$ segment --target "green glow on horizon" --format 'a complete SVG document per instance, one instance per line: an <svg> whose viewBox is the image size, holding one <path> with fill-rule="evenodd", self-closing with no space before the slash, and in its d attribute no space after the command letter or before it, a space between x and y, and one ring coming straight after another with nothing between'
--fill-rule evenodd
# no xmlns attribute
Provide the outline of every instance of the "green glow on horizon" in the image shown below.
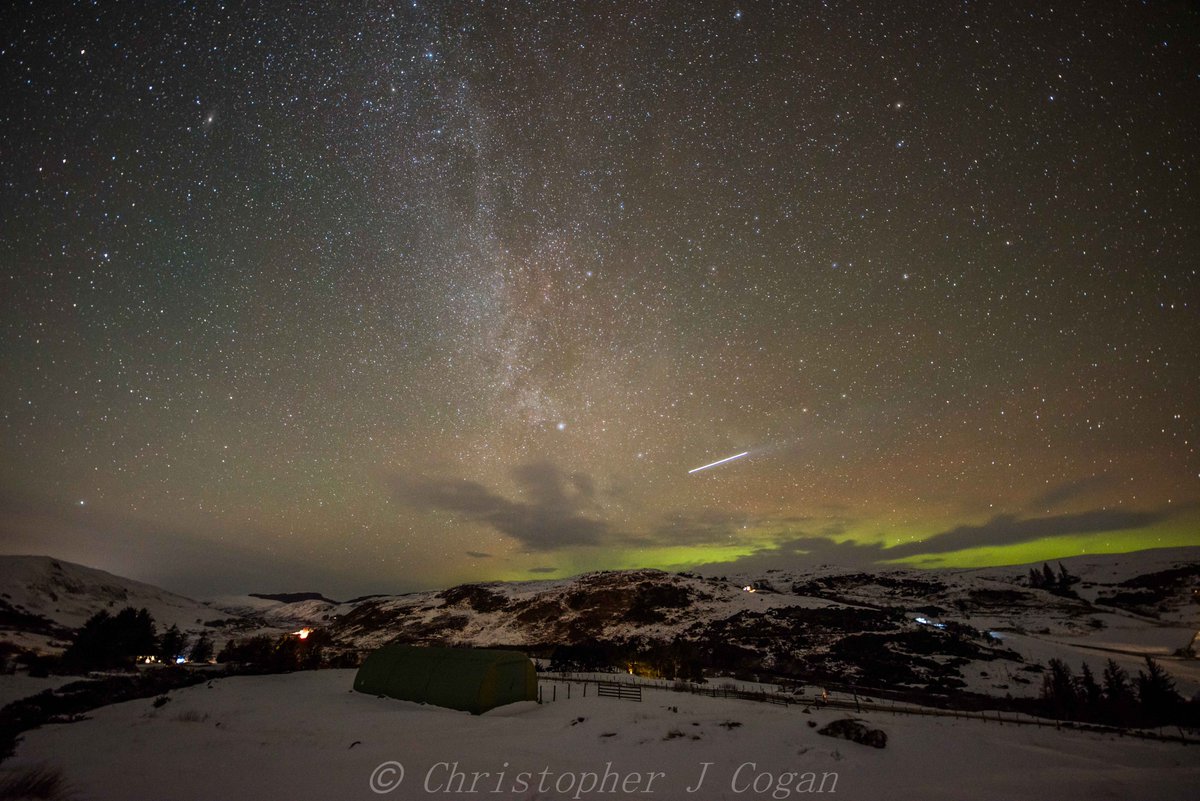
<svg viewBox="0 0 1200 801"><path fill-rule="evenodd" d="M1195 526L1165 526L1108 533L1052 537L1013 545L984 547L932 555L919 555L887 563L915 567L974 568L1024 564L1091 554L1118 554L1150 549L1189 546L1200 546L1200 533Z"/></svg>
<svg viewBox="0 0 1200 801"><path fill-rule="evenodd" d="M878 566L892 565L919 568L973 568L1025 564L1090 554L1126 553L1148 549L1200 545L1200 526L1193 516L1141 529L1050 537L1016 544L970 548L951 552L922 554L892 560L880 559ZM736 560L755 555L776 556L794 566L804 563L805 553L785 551L781 546L789 539L775 531L768 533L751 531L737 544L662 546L607 552L590 550L556 554L545 561L545 565L555 567L555 572L531 573L528 568L510 568L489 576L489 580L520 581L560 578L600 570L658 569L673 572L729 563L729 571L737 571ZM850 532L829 538L831 542L880 542L880 536L864 537L861 533ZM890 546L925 538L911 533L881 538ZM929 528L933 532L947 530L936 525ZM863 526L878 531L878 526Z"/></svg>

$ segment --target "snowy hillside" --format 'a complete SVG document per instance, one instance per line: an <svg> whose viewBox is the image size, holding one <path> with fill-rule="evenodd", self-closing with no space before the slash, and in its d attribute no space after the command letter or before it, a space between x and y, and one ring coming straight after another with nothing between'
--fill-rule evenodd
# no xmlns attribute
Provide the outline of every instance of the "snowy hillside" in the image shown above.
<svg viewBox="0 0 1200 801"><path fill-rule="evenodd" d="M146 608L160 627L178 625L183 631L200 631L214 615L213 610L195 601L151 585L114 575L104 571L44 556L0 556L0 609L6 612L6 624L0 627L0 639L27 647L44 648L55 642L60 642L96 612L107 610L114 613L127 606Z"/></svg>
<svg viewBox="0 0 1200 801"><path fill-rule="evenodd" d="M70 639L71 631L97 610L146 606L161 628L174 622L187 631L210 623L219 649L226 639L279 634L307 626L326 631L333 647L351 658L386 642L519 647L545 658L566 654L581 670L616 664L671 677L682 667L706 674L802 678L806 680L941 693L963 690L1000 697L1038 695L1046 662L1054 657L1099 674L1109 658L1135 676L1147 654L1158 659L1187 698L1200 691L1200 662L1186 655L1200 626L1200 547L1067 559L1048 567L1060 586L1031 586L1030 571L1042 573L1043 565L965 570L815 568L811 570L717 577L638 570L591 573L569 579L463 585L443 590L338 603L315 594L222 597L202 604L155 587L46 557L0 557L1 640L42 648Z"/></svg>
<svg viewBox="0 0 1200 801"><path fill-rule="evenodd" d="M227 678L170 693L166 702L132 701L96 710L84 721L30 731L5 770L41 765L61 769L68 784L95 801L167 796L182 801L221 798L287 799L458 798L479 772L477 796L518 800L652 797L660 801L795 798L809 773L835 797L933 801L967 798L1114 798L1122 801L1192 799L1200 780L1194 747L1103 734L942 718L866 713L855 716L887 735L886 748L878 749L817 733L847 713L645 690L642 702L573 695L568 701L560 686L555 702L514 704L479 716L351 692L354 670ZM626 793L600 792L605 781L629 781Z"/></svg>
<svg viewBox="0 0 1200 801"><path fill-rule="evenodd" d="M715 578L648 570L593 573L565 580L464 585L443 591L372 599L331 616L326 626L345 645L365 650L394 639L408 642L484 646L504 645L547 650L557 645L586 643L617 646L611 653L627 654L669 644L713 668L770 674L796 674L871 684L969 690L992 695L1030 696L1040 692L1040 669L1052 656L1099 671L1110 658L1135 675L1147 654L1159 658L1187 697L1200 690L1200 663L1174 655L1188 648L1200 624L1200 608L1193 591L1200 579L1200 548L1063 560L1071 585L1064 589L1029 587L1029 566L975 570L878 569L864 572L833 568Z"/></svg>
<svg viewBox="0 0 1200 801"><path fill-rule="evenodd" d="M160 631L174 624L187 634L208 630L218 648L226 639L263 634L276 634L306 625L321 625L353 607L323 599L306 599L293 602L249 595L225 597L203 602L184 597L152 585L121 577L104 571L45 556L0 556L0 641L41 651L58 651L78 627L95 613L104 610L114 613L127 606L147 609Z"/></svg>
<svg viewBox="0 0 1200 801"><path fill-rule="evenodd" d="M308 599L296 601L286 601L252 595L222 596L206 601L212 608L226 614L258 621L265 627L294 627L304 625L322 625L333 617L351 610L354 605L340 603L326 599Z"/></svg>
<svg viewBox="0 0 1200 801"><path fill-rule="evenodd" d="M819 599L803 599L767 593L748 593L739 584L648 569L591 573L563 580L462 585L439 592L418 593L396 598L377 598L361 603L331 624L336 633L360 646L371 647L399 636L412 641L444 641L455 644L490 645L534 645L596 639L623 641L635 638L666 640L700 622L779 607L826 607L840 605Z"/></svg>

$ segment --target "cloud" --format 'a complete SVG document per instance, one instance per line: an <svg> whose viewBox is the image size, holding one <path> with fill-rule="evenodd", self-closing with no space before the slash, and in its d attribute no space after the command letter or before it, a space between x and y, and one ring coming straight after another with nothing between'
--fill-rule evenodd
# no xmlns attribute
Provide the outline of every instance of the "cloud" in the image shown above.
<svg viewBox="0 0 1200 801"><path fill-rule="evenodd" d="M463 479L422 476L396 476L390 480L396 499L412 508L457 513L487 524L522 543L528 551L548 551L563 547L599 544L611 531L608 524L597 517L594 482L583 473L566 474L551 463L540 462L519 466L511 473L522 493L522 500L513 500L493 492L478 482Z"/></svg>
<svg viewBox="0 0 1200 801"><path fill-rule="evenodd" d="M546 574L558 572L558 568L546 566L539 566L528 569L528 572L535 574Z"/></svg>
<svg viewBox="0 0 1200 801"><path fill-rule="evenodd" d="M779 542L770 547L762 547L751 553L726 562L704 565L706 573L734 571L763 572L769 569L782 569L806 567L823 564L835 564L841 566L867 566L883 560L883 547L879 544L862 544L852 541L837 542L825 536L802 533Z"/></svg>
<svg viewBox="0 0 1200 801"><path fill-rule="evenodd" d="M41 497L0 491L0 553L49 555L156 585L171 591L201 598L210 595L276 591L319 590L335 597L362 590L363 577L340 565L309 560L299 553L248 547L244 542L271 540L264 532L228 528L215 519L163 522L89 504L85 507ZM378 586L397 591L391 581L378 581Z"/></svg>
<svg viewBox="0 0 1200 801"><path fill-rule="evenodd" d="M1087 534L1142 528L1163 521L1170 516L1166 510L1155 511L1094 510L1081 513L1022 519L1009 515L996 516L982 525L963 525L934 535L924 540L899 545L885 550L886 558L891 559L922 555L947 553L971 548L1004 546L1061 536Z"/></svg>
<svg viewBox="0 0 1200 801"><path fill-rule="evenodd" d="M629 545L645 547L723 545L728 545L749 531L761 536L764 532L793 533L797 526L813 523L813 518L797 516L765 517L752 515L744 512L715 509L703 509L698 511L687 511L677 510L664 515L648 534L630 536L626 541ZM832 526L824 533L841 534L841 524Z"/></svg>
<svg viewBox="0 0 1200 801"><path fill-rule="evenodd" d="M1030 509L1037 510L1047 510L1061 505L1094 490L1098 490L1111 485L1113 481L1112 477L1100 475L1062 483L1055 486L1033 499L1030 504Z"/></svg>
<svg viewBox="0 0 1200 801"><path fill-rule="evenodd" d="M470 557L478 559L486 558L490 558L493 556L490 554L485 552L473 551L466 551L465 554Z"/></svg>
<svg viewBox="0 0 1200 801"><path fill-rule="evenodd" d="M861 543L851 540L836 542L830 537L840 533L837 527L814 534L801 532L732 561L705 565L706 572L739 570L761 570L814 564L869 565L907 558L931 557L963 550L985 547L1001 547L1057 537L1143 528L1164 521L1180 511L1163 509L1150 511L1094 510L1081 513L1029 518L1001 514L979 525L962 525L940 532L922 540L910 542L888 548L879 543Z"/></svg>
<svg viewBox="0 0 1200 801"><path fill-rule="evenodd" d="M669 514L655 527L650 536L639 539L644 545L701 545L726 543L744 526L749 525L751 517L743 513L722 511L709 509L696 512L677 511Z"/></svg>

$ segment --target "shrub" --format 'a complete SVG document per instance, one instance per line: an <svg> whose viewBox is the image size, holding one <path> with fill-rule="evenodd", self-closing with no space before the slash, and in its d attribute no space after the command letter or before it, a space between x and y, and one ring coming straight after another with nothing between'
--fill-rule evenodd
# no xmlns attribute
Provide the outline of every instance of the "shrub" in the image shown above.
<svg viewBox="0 0 1200 801"><path fill-rule="evenodd" d="M0 778L0 801L26 801L30 799L38 799L48 801L65 801L73 796L60 771L46 766L33 766L10 772Z"/></svg>

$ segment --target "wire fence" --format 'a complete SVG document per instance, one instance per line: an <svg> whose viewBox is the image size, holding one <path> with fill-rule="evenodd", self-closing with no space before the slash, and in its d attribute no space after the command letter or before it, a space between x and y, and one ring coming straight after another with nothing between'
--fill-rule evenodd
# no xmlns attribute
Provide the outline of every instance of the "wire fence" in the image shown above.
<svg viewBox="0 0 1200 801"><path fill-rule="evenodd" d="M1200 738L1188 734L1179 726L1174 734L1164 730L1132 729L1102 724L1044 718L1029 714L991 710L931 707L896 701L887 702L860 697L854 691L851 698L828 696L811 697L774 691L742 689L732 683L713 687L686 682L639 678L605 679L560 674L553 676L542 675L543 684L539 684L539 702L550 702L578 697L636 698L640 702L644 688L710 697L748 701L812 710L829 709L902 715L974 720L997 725L1030 726L1060 730L1087 732L1191 745L1200 744ZM560 693L559 684L565 685L565 690Z"/></svg>

